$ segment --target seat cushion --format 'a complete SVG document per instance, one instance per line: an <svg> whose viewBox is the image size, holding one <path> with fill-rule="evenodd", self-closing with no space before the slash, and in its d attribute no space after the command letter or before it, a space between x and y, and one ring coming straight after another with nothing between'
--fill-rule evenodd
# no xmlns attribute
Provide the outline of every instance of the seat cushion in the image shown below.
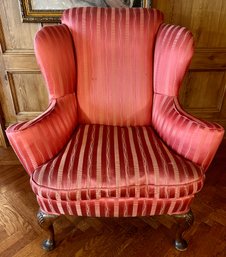
<svg viewBox="0 0 226 257"><path fill-rule="evenodd" d="M49 199L58 200L86 200L106 198L128 198L132 197L139 198L177 198L192 195L202 188L204 177L202 168L198 166L178 155L171 150L160 140L151 127L123 127L99 125L79 125L71 139L63 150L54 158L42 166L36 169L31 178L31 183L33 190L38 196Z"/></svg>

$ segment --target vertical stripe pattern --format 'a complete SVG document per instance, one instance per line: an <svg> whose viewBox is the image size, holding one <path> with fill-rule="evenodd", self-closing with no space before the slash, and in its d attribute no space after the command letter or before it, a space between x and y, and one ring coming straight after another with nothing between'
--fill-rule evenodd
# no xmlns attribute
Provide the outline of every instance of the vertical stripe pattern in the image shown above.
<svg viewBox="0 0 226 257"><path fill-rule="evenodd" d="M201 166L206 170L210 164L223 137L224 130L220 125L202 121L195 118L183 111L179 105L177 97L181 83L192 57L194 49L192 35L190 31L183 27L173 25L163 24L162 23L157 34L154 57L154 90L152 116L152 125L159 135L171 148L184 157Z"/></svg>
<svg viewBox="0 0 226 257"><path fill-rule="evenodd" d="M76 98L75 94L69 94L58 99L53 99L48 110L33 121L16 124L9 127L6 132L11 145L24 167L26 171L30 174L39 166L45 163L54 157L67 143L71 136L77 124L77 111Z"/></svg>
<svg viewBox="0 0 226 257"><path fill-rule="evenodd" d="M150 127L125 127L94 125L79 125L75 133L62 152L50 161L35 170L32 176L31 182L34 192L40 196L57 200L59 199L64 200L77 201L95 199L99 200L103 198L114 198L118 199L135 197L136 199L143 198L154 198L158 199L184 197L195 193L201 189L204 179L202 169L190 162L177 155L166 147L162 141L158 138ZM118 202L115 200L114 205L115 217L119 212ZM136 213L136 205L132 213Z"/></svg>
<svg viewBox="0 0 226 257"><path fill-rule="evenodd" d="M191 196L174 199L166 199L144 198L122 198L118 199L112 198L103 198L99 200L93 200L71 201L69 202L61 200L58 201L37 196L37 200L40 206L41 210L50 214L61 214L81 216L102 217L120 217L143 216L147 216L169 214L168 215L185 213L189 211L193 196Z"/></svg>
<svg viewBox="0 0 226 257"><path fill-rule="evenodd" d="M149 125L151 121L152 97L152 80L153 50L156 33L163 19L162 13L154 9L136 8L132 9L126 8L74 8L66 10L62 17L62 23L67 25L71 31L76 49L77 68L78 80L77 89L79 120L80 123L87 123L113 125Z"/></svg>
<svg viewBox="0 0 226 257"><path fill-rule="evenodd" d="M46 26L36 33L35 42L35 52L37 60L48 87L49 95L50 99L59 97L63 96L67 94L74 93L76 88L76 65L74 51L74 46L73 42L72 37L68 28L64 25L56 25L54 26Z"/></svg>
<svg viewBox="0 0 226 257"><path fill-rule="evenodd" d="M193 43L193 39L192 35L190 31L183 27L172 25L162 24L159 29L156 40L154 55L154 92L157 93L166 95L173 96L177 95L183 78L190 62L193 54L194 48Z"/></svg>
<svg viewBox="0 0 226 257"><path fill-rule="evenodd" d="M210 164L224 135L224 129L220 125L213 123L201 121L193 117L182 110L180 106L176 97L157 94L154 94L153 106L152 123L154 128L158 133L161 138L175 151L182 156L191 161L202 167L205 171Z"/></svg>
<svg viewBox="0 0 226 257"><path fill-rule="evenodd" d="M191 33L186 28L162 24L163 16L161 12L153 9L103 8L90 8L73 8L65 11L62 18L62 25L44 27L37 34L35 40L35 50L37 59L46 81L49 92L50 104L46 112L32 121L16 124L7 128L7 136L18 157L31 177L30 182L42 210L48 213L103 217L119 217L185 213L189 210L194 194L201 190L205 177L204 173L211 161L221 141L224 131L220 125L200 121L185 113L180 107L177 98L180 85L193 53L193 41Z"/></svg>

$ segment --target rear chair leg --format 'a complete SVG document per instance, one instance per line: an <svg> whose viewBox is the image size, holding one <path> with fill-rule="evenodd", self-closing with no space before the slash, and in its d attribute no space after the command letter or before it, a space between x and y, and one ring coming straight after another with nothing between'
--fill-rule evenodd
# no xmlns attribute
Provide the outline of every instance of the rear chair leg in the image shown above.
<svg viewBox="0 0 226 257"><path fill-rule="evenodd" d="M42 246L43 249L49 251L53 250L55 248L54 231L53 223L59 216L57 215L49 214L42 212L44 211L39 210L37 214L37 217L38 223L42 229L43 229L48 232L48 234L47 239L43 241Z"/></svg>
<svg viewBox="0 0 226 257"><path fill-rule="evenodd" d="M183 233L191 227L194 221L194 217L192 211L190 210L189 212L184 214L174 215L175 218L177 222L178 228L176 234L175 244L175 248L180 251L184 251L187 250L188 244L183 237Z"/></svg>

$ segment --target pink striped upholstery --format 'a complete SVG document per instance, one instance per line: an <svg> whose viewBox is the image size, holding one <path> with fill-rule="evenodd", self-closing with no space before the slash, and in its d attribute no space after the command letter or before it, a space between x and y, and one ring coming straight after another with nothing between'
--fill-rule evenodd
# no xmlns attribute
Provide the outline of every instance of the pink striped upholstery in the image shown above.
<svg viewBox="0 0 226 257"><path fill-rule="evenodd" d="M163 140L174 150L179 154L184 157L201 166L205 170L207 169L213 158L219 145L223 138L224 130L220 125L212 123L201 121L184 112L181 108L176 97L154 94L153 113L153 126Z"/></svg>
<svg viewBox="0 0 226 257"><path fill-rule="evenodd" d="M49 92L49 107L47 111L33 121L20 123L9 127L6 132L9 140L17 155L27 172L31 174L36 168L52 158L59 152L68 141L77 124L77 102L75 93L76 81L76 69L74 51L74 47L71 35L66 25L58 25L56 26L46 26L37 32L35 40L35 48L36 56L42 72L47 83L47 87ZM63 47L65 51L61 51Z"/></svg>
<svg viewBox="0 0 226 257"><path fill-rule="evenodd" d="M154 98L152 114L152 124L159 135L168 145L171 148L184 157L201 166L206 170L211 162L222 139L223 138L224 130L220 125L207 122L201 121L184 112L178 102L177 98L182 79L189 64L193 53L193 40L191 32L185 28L173 25L162 24L157 35L154 58Z"/></svg>
<svg viewBox="0 0 226 257"><path fill-rule="evenodd" d="M76 65L74 51L74 46L70 32L66 25L57 25L55 26L44 26L41 30L37 32L35 39L35 51L37 60L43 75L47 83L49 94L50 99L59 97L63 96L67 94L75 93L76 83Z"/></svg>
<svg viewBox="0 0 226 257"><path fill-rule="evenodd" d="M68 26L71 32L76 47L76 51L78 74L78 83L77 88L79 119L80 123L104 124L113 125L149 125L151 121L152 97L152 76L153 50L155 35L163 18L162 12L152 9L146 9L138 8L132 9L124 8L120 9L114 8L77 8L66 10L63 15L62 22Z"/></svg>
<svg viewBox="0 0 226 257"><path fill-rule="evenodd" d="M99 200L65 201L59 199L57 200L48 199L37 196L37 200L42 210L47 213L54 214L64 214L81 216L104 217L113 217L148 216L166 214L176 214L185 213L189 211L193 197L192 195L187 197L170 199L143 198L102 198Z"/></svg>
<svg viewBox="0 0 226 257"><path fill-rule="evenodd" d="M178 95L179 90L181 83L192 57L194 49L193 42L193 38L191 32L186 29L186 28L178 26L162 24L159 29L157 36L154 55L154 92L160 94L172 96Z"/></svg>
<svg viewBox="0 0 226 257"><path fill-rule="evenodd" d="M11 145L16 153L19 159L23 165L26 171L30 174L39 166L43 164L53 158L64 146L68 142L77 123L77 112L76 99L75 94L69 94L65 96L58 99L53 99L48 110L40 116L33 121L20 123L10 126L7 130L7 135Z"/></svg>
<svg viewBox="0 0 226 257"><path fill-rule="evenodd" d="M161 12L153 9L132 9L74 8L64 12L62 20L63 25L56 25L42 28L37 34L35 41L35 50L39 65L47 83L50 101L49 109L33 121L24 122L10 126L7 130L7 135L12 146L31 178L31 185L41 209L47 213L60 214L72 214L82 216L137 216L184 213L188 211L193 197L203 186L206 170L212 160L225 131L219 125L201 121L187 114L180 108L177 98L180 85L193 53L193 41L191 33L184 28L162 24L163 16Z"/></svg>
<svg viewBox="0 0 226 257"><path fill-rule="evenodd" d="M67 201L75 201L108 198L124 198L128 199L132 198L157 199L165 198L169 199L181 198L192 195L201 189L204 178L202 169L191 162L184 159L169 150L160 139L156 136L151 127L125 127L94 125L80 125L64 150L57 156L34 171L31 180L33 191L40 197L47 199Z"/></svg>

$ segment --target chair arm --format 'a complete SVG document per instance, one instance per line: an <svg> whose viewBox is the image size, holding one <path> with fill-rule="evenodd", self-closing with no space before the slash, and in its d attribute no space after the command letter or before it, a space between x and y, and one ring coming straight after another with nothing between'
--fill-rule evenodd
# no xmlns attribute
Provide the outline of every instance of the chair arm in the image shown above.
<svg viewBox="0 0 226 257"><path fill-rule="evenodd" d="M195 163L203 167L205 172L212 160L222 140L224 133L224 129L219 125L214 123L206 122L199 120L183 111L179 105L177 97L173 96L169 96L158 94L154 94L154 99L152 121L153 126L159 135L167 144L171 148L181 155Z"/></svg>
<svg viewBox="0 0 226 257"><path fill-rule="evenodd" d="M42 115L31 121L19 123L11 126L7 128L6 133L12 147L29 175L39 166L45 163L58 153L66 144L71 136L77 124L77 106L75 94L69 94L57 99L52 99L48 109Z"/></svg>

